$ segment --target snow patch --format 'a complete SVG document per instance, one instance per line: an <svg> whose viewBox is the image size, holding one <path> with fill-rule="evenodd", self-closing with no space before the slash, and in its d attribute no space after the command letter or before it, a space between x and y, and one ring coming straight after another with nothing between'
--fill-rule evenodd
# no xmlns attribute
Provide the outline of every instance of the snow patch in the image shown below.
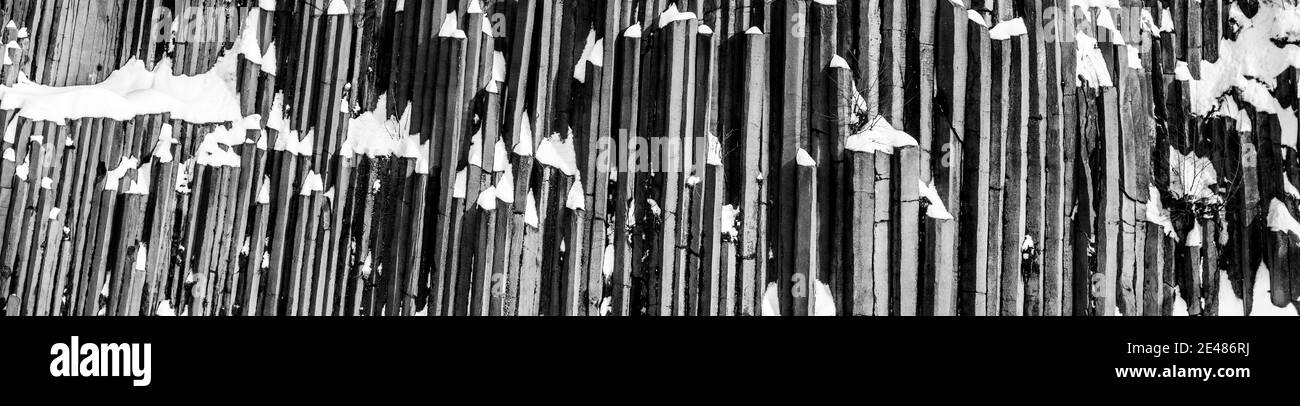
<svg viewBox="0 0 1300 406"><path fill-rule="evenodd" d="M527 193L526 196L524 219L525 224L534 228L535 229L540 228L540 223L536 200L533 193L530 188Z"/></svg>
<svg viewBox="0 0 1300 406"><path fill-rule="evenodd" d="M259 204L270 204L270 179L269 175L264 175L261 183L258 189L258 193L256 197L256 202Z"/></svg>
<svg viewBox="0 0 1300 406"><path fill-rule="evenodd" d="M838 55L834 55L829 63L828 67L832 69L840 68L845 69L851 69L847 62L844 58Z"/></svg>
<svg viewBox="0 0 1300 406"><path fill-rule="evenodd" d="M155 312L155 316L172 317L176 315L171 305L169 300L162 300L159 304ZM273 8L274 6L274 0L270 0ZM263 0L263 4L267 2L267 0Z"/></svg>
<svg viewBox="0 0 1300 406"><path fill-rule="evenodd" d="M640 38L642 35L642 28L640 23L635 23L627 28L623 33L624 37L629 38Z"/></svg>
<svg viewBox="0 0 1300 406"><path fill-rule="evenodd" d="M238 45L238 54L243 56L249 63L261 65L263 53L260 46L257 35L253 35L255 30L260 26L260 13L250 12L244 22L244 31L240 38Z"/></svg>
<svg viewBox="0 0 1300 406"><path fill-rule="evenodd" d="M494 155L492 172L502 172L507 170L510 168L510 164L504 142L499 137L494 144Z"/></svg>
<svg viewBox="0 0 1300 406"><path fill-rule="evenodd" d="M569 176L578 176L578 171L576 161L576 155L573 144L574 140L572 129L569 129L569 136L566 138L561 138L558 133L554 134L550 137L544 138L537 149L536 159L540 164L550 166Z"/></svg>
<svg viewBox="0 0 1300 406"><path fill-rule="evenodd" d="M10 120L7 124L4 130L3 137L3 142L11 144L16 143L16 138L17 118Z"/></svg>
<svg viewBox="0 0 1300 406"><path fill-rule="evenodd" d="M833 296L827 284L819 280L815 280L812 316L836 316L837 313ZM770 282L764 291L760 316L781 316L778 292L778 286L776 282Z"/></svg>
<svg viewBox="0 0 1300 406"><path fill-rule="evenodd" d="M1006 40L1017 36L1024 35L1028 32L1022 18L1015 18L1013 19L1001 22L989 30L990 39L995 40Z"/></svg>
<svg viewBox="0 0 1300 406"><path fill-rule="evenodd" d="M737 222L740 212L734 205L727 204L722 206L719 221L722 228L721 234L735 238L734 237L738 235Z"/></svg>
<svg viewBox="0 0 1300 406"><path fill-rule="evenodd" d="M1297 19L1293 5L1285 7L1275 3L1261 3L1258 11L1253 18L1246 18L1234 4L1230 10L1230 19L1242 27L1237 33L1235 41L1221 39L1219 43L1219 58L1216 62L1200 61L1200 80L1191 81L1189 96L1192 113L1203 117L1208 115L1226 93L1235 88L1241 101L1252 104L1261 112L1294 116L1294 111L1285 111L1271 93L1277 86L1276 77L1289 67L1300 67L1300 46L1293 44L1278 45L1274 40L1279 31L1291 31L1292 23ZM1294 130L1282 133L1292 142L1283 144L1294 146Z"/></svg>
<svg viewBox="0 0 1300 406"><path fill-rule="evenodd" d="M1189 81L1194 80L1193 76L1189 68L1188 64L1184 61L1177 61L1174 69L1175 79L1181 81Z"/></svg>
<svg viewBox="0 0 1300 406"><path fill-rule="evenodd" d="M692 12L681 12L675 3L669 5L667 9L658 16L658 26L662 29L672 22L681 21L688 21L696 18L696 15Z"/></svg>
<svg viewBox="0 0 1300 406"><path fill-rule="evenodd" d="M118 165L112 170L108 171L105 175L105 183L104 190L111 190L115 191L119 190L121 180L129 170L134 169L138 166L138 159L134 157L127 157L121 159ZM25 180L25 167L24 174L19 178ZM28 163L24 162L24 166Z"/></svg>
<svg viewBox="0 0 1300 406"><path fill-rule="evenodd" d="M268 75L273 76L277 76L278 52L276 47L276 43L273 41L269 43L265 52L261 58L260 70Z"/></svg>
<svg viewBox="0 0 1300 406"><path fill-rule="evenodd" d="M1291 181L1287 172L1283 171L1283 184L1284 190L1286 194L1293 198L1300 199L1300 190L1297 190L1296 186Z"/></svg>
<svg viewBox="0 0 1300 406"><path fill-rule="evenodd" d="M455 12L449 12L446 16L437 36L441 38L447 38L466 39L466 33L457 27L457 21Z"/></svg>
<svg viewBox="0 0 1300 406"><path fill-rule="evenodd" d="M576 63L573 73L573 78L581 83L585 83L587 73L587 63L591 63L598 66L603 63L603 45L599 45L602 49L596 49L599 43L603 44L603 39L598 41L596 38L596 32L594 28L589 31L586 38L584 47L580 57Z"/></svg>
<svg viewBox="0 0 1300 406"><path fill-rule="evenodd" d="M349 157L360 155L373 157L390 156L416 159L418 173L427 173L429 157L428 141L420 142L420 134L410 134L411 105L409 103L400 117L392 116L387 113L386 103L380 102L373 111L361 114L349 120L346 138L340 147L339 155ZM381 95L381 100L386 98Z"/></svg>
<svg viewBox="0 0 1300 406"><path fill-rule="evenodd" d="M979 11L973 10L967 10L967 18L972 22L982 27L989 28L988 24L983 16Z"/></svg>
<svg viewBox="0 0 1300 406"><path fill-rule="evenodd" d="M1076 82L1078 86L1082 86L1086 83L1095 87L1111 87L1113 83L1101 51L1097 46L1095 39L1080 31L1075 34L1076 52L1076 67L1077 75Z"/></svg>
<svg viewBox="0 0 1300 406"><path fill-rule="evenodd" d="M1188 247L1199 247L1203 246L1203 229L1200 225L1200 221L1193 221L1193 228L1188 233L1184 245Z"/></svg>
<svg viewBox="0 0 1300 406"><path fill-rule="evenodd" d="M926 211L926 216L938 220L952 220L953 216L947 211L942 200L932 182L927 183L918 179L919 191L921 197L929 201Z"/></svg>
<svg viewBox="0 0 1300 406"><path fill-rule="evenodd" d="M519 122L519 132L513 151L516 155L525 156L532 156L534 153L533 137L530 118L528 120L529 114L525 111Z"/></svg>
<svg viewBox="0 0 1300 406"><path fill-rule="evenodd" d="M514 178L513 171L507 165L506 169L499 178L494 188L497 198L503 202L513 204L514 202Z"/></svg>
<svg viewBox="0 0 1300 406"><path fill-rule="evenodd" d="M1181 296L1181 289L1175 287L1174 290L1175 296L1171 316L1189 316L1188 309L1188 305L1185 300Z"/></svg>
<svg viewBox="0 0 1300 406"><path fill-rule="evenodd" d="M15 175L18 179L23 181L27 181L29 175L30 169L30 152L24 159L22 163L15 168ZM116 190L116 185L115 185L113 190Z"/></svg>
<svg viewBox="0 0 1300 406"><path fill-rule="evenodd" d="M467 168L461 168L455 175L452 193L453 198L457 198L462 199L466 198L467 192Z"/></svg>
<svg viewBox="0 0 1300 406"><path fill-rule="evenodd" d="M799 166L808 167L812 167L816 166L816 162L804 148L800 148L796 155L796 162Z"/></svg>
<svg viewBox="0 0 1300 406"><path fill-rule="evenodd" d="M1178 238L1175 227L1173 225L1168 212L1163 206L1162 200L1160 196L1160 191L1153 185L1149 185L1149 191L1148 200L1146 206L1146 215L1148 223L1160 225L1165 235L1173 237L1175 240Z"/></svg>
<svg viewBox="0 0 1300 406"><path fill-rule="evenodd" d="M484 210L489 211L496 209L497 196L495 187L489 186L481 192L476 201L477 205Z"/></svg>
<svg viewBox="0 0 1300 406"><path fill-rule="evenodd" d="M1170 10L1167 8L1163 8L1161 11L1161 20L1159 30L1159 32L1174 32L1175 28L1173 22L1172 16Z"/></svg>
<svg viewBox="0 0 1300 406"><path fill-rule="evenodd" d="M566 208L573 210L585 210L586 201L581 178L576 177L568 191L566 198Z"/></svg>
<svg viewBox="0 0 1300 406"><path fill-rule="evenodd" d="M0 86L0 110L18 110L19 116L35 121L48 121L62 125L69 120L91 117L126 121L140 115L170 113L173 119L198 124L232 122L242 118L235 88L236 59L231 52L226 52L207 73L191 76L172 76L172 62L168 59L159 62L153 71L147 70L140 59L132 59L102 82L91 85L55 87L38 84L21 75L13 86Z"/></svg>
<svg viewBox="0 0 1300 406"><path fill-rule="evenodd" d="M313 170L310 170L307 176L304 178L300 192L300 196L309 196L316 192L320 192L324 190L323 181L321 175Z"/></svg>
<svg viewBox="0 0 1300 406"><path fill-rule="evenodd" d="M501 51L494 51L493 60L492 81L502 83L506 82L507 74L507 67L504 55Z"/></svg>
<svg viewBox="0 0 1300 406"><path fill-rule="evenodd" d="M372 272L372 257L371 253L367 253L362 262L359 266L359 271L362 276L368 278Z"/></svg>
<svg viewBox="0 0 1300 406"><path fill-rule="evenodd" d="M1277 232L1288 232L1300 239L1300 222L1297 222L1290 211L1285 204L1274 198L1269 202L1269 209L1267 217L1267 223L1270 230Z"/></svg>
<svg viewBox="0 0 1300 406"><path fill-rule="evenodd" d="M1293 303L1288 303L1283 307L1275 306L1272 299L1270 270L1261 262L1254 279L1254 284L1252 294L1252 306L1249 316L1295 316L1299 315Z"/></svg>
<svg viewBox="0 0 1300 406"><path fill-rule="evenodd" d="M186 194L192 192L188 186L188 185L191 180L192 166L195 160L191 159L181 165L176 169L178 170L176 178L175 190L177 193Z"/></svg>
<svg viewBox="0 0 1300 406"><path fill-rule="evenodd" d="M1140 48L1136 46L1127 45L1125 46L1127 53L1127 67L1131 69L1142 70L1144 69L1141 61Z"/></svg>
<svg viewBox="0 0 1300 406"><path fill-rule="evenodd" d="M136 257L134 263L134 270L139 271L145 271L147 268L147 248L146 244L142 242L137 248L136 253Z"/></svg>
<svg viewBox="0 0 1300 406"><path fill-rule="evenodd" d="M895 148L918 147L917 140L905 132L894 129L882 116L877 116L865 129L848 137L846 141L845 148L852 151L872 153L879 152L892 154Z"/></svg>
<svg viewBox="0 0 1300 406"><path fill-rule="evenodd" d="M136 195L148 195L149 191L151 176L151 171L152 165L149 163L145 163L136 168L136 175L127 189L127 190L122 193ZM50 178L44 178L48 180ZM43 182L43 187L45 186Z"/></svg>
<svg viewBox="0 0 1300 406"><path fill-rule="evenodd" d="M712 166L722 166L722 146L718 138L711 131L708 135L708 150L706 160L706 164Z"/></svg>
<svg viewBox="0 0 1300 406"><path fill-rule="evenodd" d="M1242 298L1236 296L1233 292L1231 282L1226 271L1220 270L1219 272L1218 293L1218 303L1217 316L1244 316L1244 303Z"/></svg>
<svg viewBox="0 0 1300 406"><path fill-rule="evenodd" d="M314 129L309 129L305 136L300 136L297 131L291 130L287 134L281 133L277 138L273 149L277 151L285 151L297 156L309 156L313 154L314 150L315 136Z"/></svg>

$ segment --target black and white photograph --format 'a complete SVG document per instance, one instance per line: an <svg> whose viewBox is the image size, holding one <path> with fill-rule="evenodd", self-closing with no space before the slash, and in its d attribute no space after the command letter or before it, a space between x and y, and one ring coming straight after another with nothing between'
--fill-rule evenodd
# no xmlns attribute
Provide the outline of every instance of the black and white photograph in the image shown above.
<svg viewBox="0 0 1300 406"><path fill-rule="evenodd" d="M234 364L304 356L310 347L262 348L327 331L345 345L318 343L344 362L454 340L427 352L493 353L507 365L525 362L501 355L540 347L640 360L667 341L684 346L663 356L715 351L731 353L811 349L810 358L929 357L958 369L958 343L1014 353L1029 365L1098 364L1064 373L1099 382L1243 383L1281 378L1294 369L1296 321L1232 316L1300 316L1300 0L0 0L0 127L0 335L25 344L0 342L0 368L50 384L147 387L175 382L203 365L177 362L182 356L225 357ZM11 351L38 356L30 368L3 361Z"/></svg>

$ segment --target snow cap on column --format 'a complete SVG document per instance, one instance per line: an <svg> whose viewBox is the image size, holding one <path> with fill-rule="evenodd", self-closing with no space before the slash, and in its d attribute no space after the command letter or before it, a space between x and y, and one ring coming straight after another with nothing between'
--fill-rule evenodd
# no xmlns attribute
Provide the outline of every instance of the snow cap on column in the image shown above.
<svg viewBox="0 0 1300 406"><path fill-rule="evenodd" d="M327 15L341 15L348 14L349 10L347 4L344 0L331 0L327 10Z"/></svg>

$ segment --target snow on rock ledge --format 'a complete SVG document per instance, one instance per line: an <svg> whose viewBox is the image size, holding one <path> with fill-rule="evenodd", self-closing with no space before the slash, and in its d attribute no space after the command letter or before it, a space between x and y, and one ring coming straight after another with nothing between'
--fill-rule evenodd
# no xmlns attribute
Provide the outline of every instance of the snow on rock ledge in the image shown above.
<svg viewBox="0 0 1300 406"><path fill-rule="evenodd" d="M896 148L915 147L919 145L915 139L905 132L894 129L882 116L878 117L862 131L847 137L845 148L852 151L872 153L879 152L890 154Z"/></svg>
<svg viewBox="0 0 1300 406"><path fill-rule="evenodd" d="M170 113L172 118L196 124L231 122L241 119L238 96L235 91L235 58L226 55L221 58L209 72L193 76L172 76L171 60L162 60L152 72L146 69L143 61L132 59L102 82L94 85L59 87L46 86L32 82L22 75L12 87L0 86L0 110L18 110L19 116L35 121L48 121L63 125L68 120L92 117L126 121L140 115Z"/></svg>
<svg viewBox="0 0 1300 406"><path fill-rule="evenodd" d="M1276 232L1288 232L1300 239L1300 222L1297 222L1285 204L1275 198L1270 201L1267 222L1269 229Z"/></svg>

